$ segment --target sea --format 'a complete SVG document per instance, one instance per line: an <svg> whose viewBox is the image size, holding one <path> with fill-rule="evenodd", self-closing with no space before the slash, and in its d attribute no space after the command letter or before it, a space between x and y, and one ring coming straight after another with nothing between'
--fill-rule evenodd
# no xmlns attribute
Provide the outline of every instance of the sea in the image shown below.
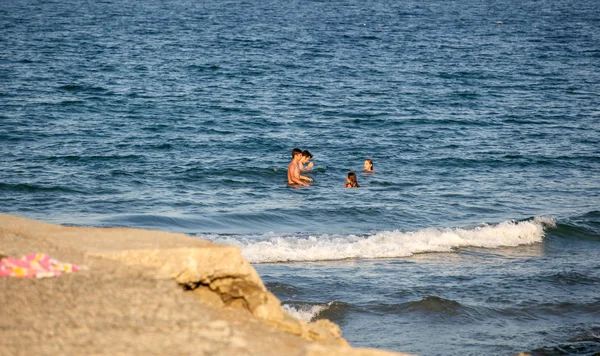
<svg viewBox="0 0 600 356"><path fill-rule="evenodd" d="M337 322L350 345L428 355L600 355L600 0L401 0L142 0L22 0L0 2L0 212L66 225L109 227L118 226L172 231L239 247L287 311L308 321L324 318ZM311 151L315 168L304 173L314 181L309 187L287 187L287 168L294 147ZM344 189L345 177L351 171L356 172L360 189ZM375 172L363 173L363 160L373 159Z"/></svg>

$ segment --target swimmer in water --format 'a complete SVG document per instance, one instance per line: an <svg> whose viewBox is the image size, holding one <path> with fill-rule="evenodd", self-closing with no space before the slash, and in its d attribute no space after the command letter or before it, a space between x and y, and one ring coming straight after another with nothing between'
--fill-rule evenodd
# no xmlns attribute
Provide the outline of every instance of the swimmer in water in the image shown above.
<svg viewBox="0 0 600 356"><path fill-rule="evenodd" d="M372 159L366 159L363 166L364 168L364 172L368 172L369 173L374 172L373 166L373 162Z"/></svg>
<svg viewBox="0 0 600 356"><path fill-rule="evenodd" d="M359 188L360 186L357 182L357 178L356 173L352 172L349 172L346 178L346 183L344 187L347 188Z"/></svg>
<svg viewBox="0 0 600 356"><path fill-rule="evenodd" d="M302 151L302 158L299 165L300 171L306 171L312 169L314 165L311 161L309 164L310 159L313 157L311 153L307 150ZM308 164L305 166L303 165Z"/></svg>
<svg viewBox="0 0 600 356"><path fill-rule="evenodd" d="M294 148L292 151L292 161L288 165L288 185L293 186L308 186L308 182L307 184L306 181L313 181L310 178L300 175L300 170L299 168L302 157L302 151L298 148Z"/></svg>

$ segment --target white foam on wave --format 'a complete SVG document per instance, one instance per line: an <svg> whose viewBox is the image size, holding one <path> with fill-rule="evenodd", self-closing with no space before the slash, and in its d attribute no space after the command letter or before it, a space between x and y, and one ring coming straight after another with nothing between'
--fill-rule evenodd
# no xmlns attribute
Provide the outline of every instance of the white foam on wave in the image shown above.
<svg viewBox="0 0 600 356"><path fill-rule="evenodd" d="M325 304L309 305L295 306L287 304L282 305L282 308L287 312L293 316L299 319L309 322L313 320L316 316L324 310L328 308L332 303L332 302Z"/></svg>
<svg viewBox="0 0 600 356"><path fill-rule="evenodd" d="M532 220L518 222L508 221L493 225L485 225L468 228L431 228L410 232L402 232L398 230L381 232L368 236L359 236L353 235L339 236L323 235L304 238L293 236L270 236L260 240L252 239L219 238L213 241L220 243L238 246L242 249L242 255L252 263L334 260L354 258L379 258L406 257L417 253L438 252L449 252L456 248L463 247L475 247L492 248L533 244L541 242L544 236L544 226L555 226L554 220L549 218L536 218Z"/></svg>

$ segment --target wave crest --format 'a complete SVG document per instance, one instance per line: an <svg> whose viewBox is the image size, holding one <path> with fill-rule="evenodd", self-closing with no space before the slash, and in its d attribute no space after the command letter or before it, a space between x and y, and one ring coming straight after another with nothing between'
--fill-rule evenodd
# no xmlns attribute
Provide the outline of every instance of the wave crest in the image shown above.
<svg viewBox="0 0 600 356"><path fill-rule="evenodd" d="M329 319L334 319L340 316L337 314L343 314L347 308L346 303L333 301L326 303L291 302L284 302L281 307L288 313L297 318L309 322L325 317Z"/></svg>
<svg viewBox="0 0 600 356"><path fill-rule="evenodd" d="M238 246L242 249L242 255L252 263L336 260L355 258L385 258L406 257L417 253L440 252L448 252L461 247L473 247L492 248L533 244L541 242L544 236L544 228L555 225L554 220L546 218L537 218L518 222L508 221L493 225L485 225L469 228L431 228L410 232L402 232L398 230L380 232L372 235L364 236L349 235L343 236L323 235L304 238L293 236L277 236L259 240L254 239L218 238L215 242Z"/></svg>

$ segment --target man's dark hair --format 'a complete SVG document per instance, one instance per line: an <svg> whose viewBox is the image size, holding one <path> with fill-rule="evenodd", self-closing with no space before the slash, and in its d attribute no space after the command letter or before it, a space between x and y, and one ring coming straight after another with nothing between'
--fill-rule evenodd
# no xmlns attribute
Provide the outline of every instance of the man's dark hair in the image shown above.
<svg viewBox="0 0 600 356"><path fill-rule="evenodd" d="M298 148L294 148L293 150L292 148L292 159L295 155L299 154L302 154L302 150Z"/></svg>
<svg viewBox="0 0 600 356"><path fill-rule="evenodd" d="M302 152L302 156L305 157L311 158L313 157L311 153L307 150L305 150Z"/></svg>

